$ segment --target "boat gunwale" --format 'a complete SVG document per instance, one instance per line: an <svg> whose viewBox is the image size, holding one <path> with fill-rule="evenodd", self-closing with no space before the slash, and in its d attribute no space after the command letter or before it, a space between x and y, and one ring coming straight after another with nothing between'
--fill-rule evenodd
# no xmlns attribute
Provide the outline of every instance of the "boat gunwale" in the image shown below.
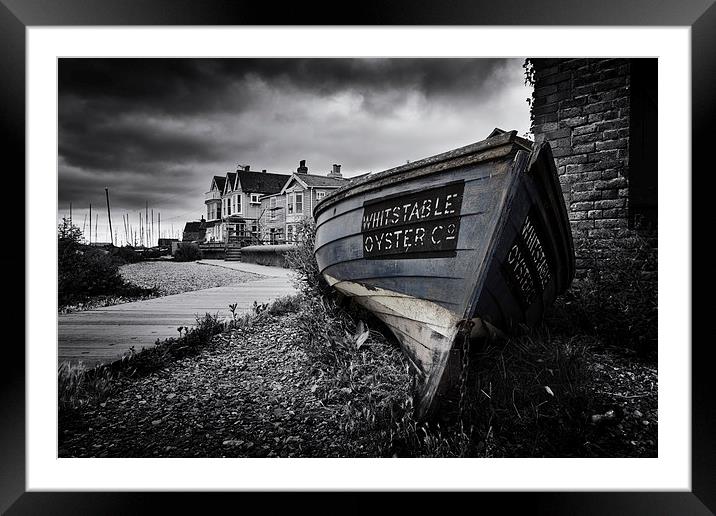
<svg viewBox="0 0 716 516"><path fill-rule="evenodd" d="M313 210L313 216L316 220L320 212L324 211L331 205L347 198L377 187L372 184L406 172L414 171L416 178L446 171L462 165L451 166L435 170L419 170L428 167L438 166L447 162L473 155L473 160L463 165L505 157L515 148L530 151L533 143L517 136L517 130L512 130L465 146L382 171L375 174L371 174L349 183L336 190L317 203ZM489 156L485 159L480 159L489 151L493 151L502 147L510 147L510 151L498 156Z"/></svg>

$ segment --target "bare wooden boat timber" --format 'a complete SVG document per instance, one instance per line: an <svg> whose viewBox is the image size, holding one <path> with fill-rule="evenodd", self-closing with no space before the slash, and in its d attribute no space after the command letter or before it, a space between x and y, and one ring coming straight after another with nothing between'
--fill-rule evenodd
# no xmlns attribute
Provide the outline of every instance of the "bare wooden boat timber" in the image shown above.
<svg viewBox="0 0 716 516"><path fill-rule="evenodd" d="M332 287L355 300L382 320L395 335L416 372L416 412L419 417L430 416L441 396L460 376L450 364L459 363L462 339L496 331L511 333L540 322L545 308L569 286L574 274L573 243L563 197L549 144L535 145L511 132L496 129L486 140L359 179L329 195L315 206L316 234L315 254L321 273Z"/></svg>

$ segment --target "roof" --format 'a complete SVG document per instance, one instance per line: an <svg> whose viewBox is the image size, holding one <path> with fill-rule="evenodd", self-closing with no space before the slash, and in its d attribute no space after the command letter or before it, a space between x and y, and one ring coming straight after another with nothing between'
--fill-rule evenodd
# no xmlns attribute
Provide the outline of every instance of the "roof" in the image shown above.
<svg viewBox="0 0 716 516"><path fill-rule="evenodd" d="M225 184L225 176L214 176L213 178L212 185L213 187L213 183L216 183L218 190L222 191L223 192Z"/></svg>
<svg viewBox="0 0 716 516"><path fill-rule="evenodd" d="M289 178L291 174L279 174L240 170L237 172L242 191L248 193L256 193L271 194L280 192L286 182Z"/></svg>
<svg viewBox="0 0 716 516"><path fill-rule="evenodd" d="M342 186L347 183L348 179L342 179L330 177L306 174L301 174L300 179L309 186L316 187L338 187Z"/></svg>
<svg viewBox="0 0 716 516"><path fill-rule="evenodd" d="M292 181L296 180L302 183L307 187L338 188L348 183L349 179L341 179L324 176L305 174L293 174L290 180L283 187L282 192L286 190L291 185Z"/></svg>
<svg viewBox="0 0 716 516"><path fill-rule="evenodd" d="M205 231L206 226L206 222L204 221L196 221L192 222L186 222L185 229L184 227L184 232L196 232Z"/></svg>
<svg viewBox="0 0 716 516"><path fill-rule="evenodd" d="M233 185L235 184L236 174L236 172L228 172L226 175L226 180L228 181L227 186L232 189L233 189Z"/></svg>

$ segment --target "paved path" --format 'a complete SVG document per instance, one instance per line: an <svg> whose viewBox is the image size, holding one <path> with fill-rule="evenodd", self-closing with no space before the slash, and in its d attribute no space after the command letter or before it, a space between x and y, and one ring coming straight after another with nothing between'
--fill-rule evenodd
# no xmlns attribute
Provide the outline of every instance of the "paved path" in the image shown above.
<svg viewBox="0 0 716 516"><path fill-rule="evenodd" d="M116 360L133 347L137 351L144 347L153 346L157 340L178 336L178 326L196 325L196 315L201 316L207 313L225 318L231 317L229 304L238 303L237 312L245 312L251 310L254 301L264 303L296 292L291 283L288 270L237 262L225 262L217 260L204 260L205 265L225 266L229 268L271 276L261 279L235 285L206 289L135 302L127 303L58 316L58 363L69 361L74 363L80 361L89 366Z"/></svg>
<svg viewBox="0 0 716 516"><path fill-rule="evenodd" d="M240 262L219 260L206 259L197 261L198 264L222 267L240 271L253 273L271 277L275 277L290 278L292 273L291 269Z"/></svg>

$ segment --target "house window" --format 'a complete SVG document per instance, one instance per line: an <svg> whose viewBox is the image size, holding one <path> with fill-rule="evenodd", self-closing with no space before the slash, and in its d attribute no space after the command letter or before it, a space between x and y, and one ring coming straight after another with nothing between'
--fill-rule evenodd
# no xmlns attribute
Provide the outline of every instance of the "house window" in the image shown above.
<svg viewBox="0 0 716 516"><path fill-rule="evenodd" d="M270 198L269 207L269 220L271 221L275 221L276 219L276 197L272 197Z"/></svg>
<svg viewBox="0 0 716 516"><path fill-rule="evenodd" d="M227 199L222 199L222 215L225 216L227 215L226 200Z"/></svg>
<svg viewBox="0 0 716 516"><path fill-rule="evenodd" d="M293 214L294 210L294 195L292 194L288 194L287 199L287 206L288 214Z"/></svg>
<svg viewBox="0 0 716 516"><path fill-rule="evenodd" d="M230 196L227 200L227 215L231 215L232 213L232 200Z"/></svg>
<svg viewBox="0 0 716 516"><path fill-rule="evenodd" d="M251 204L260 204L260 194L251 194L251 201L250 199Z"/></svg>
<svg viewBox="0 0 716 516"><path fill-rule="evenodd" d="M240 213L242 212L241 199L241 195L237 195L234 198L235 213Z"/></svg>
<svg viewBox="0 0 716 516"><path fill-rule="evenodd" d="M295 194L295 211L298 215L298 213L303 213L303 195L300 191Z"/></svg>
<svg viewBox="0 0 716 516"><path fill-rule="evenodd" d="M327 192L321 191L317 191L316 194L316 199L319 201L325 197L326 193Z"/></svg>
<svg viewBox="0 0 716 516"><path fill-rule="evenodd" d="M293 240L293 226L291 225L287 225L286 228L286 241L288 242L292 242Z"/></svg>

